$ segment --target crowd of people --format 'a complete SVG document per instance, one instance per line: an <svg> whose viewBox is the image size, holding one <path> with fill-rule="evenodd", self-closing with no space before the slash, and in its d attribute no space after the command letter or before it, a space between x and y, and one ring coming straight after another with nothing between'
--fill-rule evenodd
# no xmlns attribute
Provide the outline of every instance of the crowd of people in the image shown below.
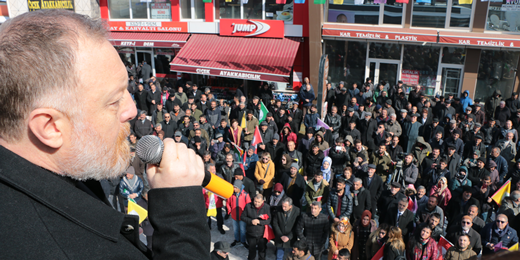
<svg viewBox="0 0 520 260"><path fill-rule="evenodd" d="M249 250L248 259L265 259L267 243L274 239L277 259L320 259L324 254L330 259L372 259L382 247L383 259L436 260L441 256L440 238L454 245L445 253L445 259L466 259L479 254L487 255L514 246L518 241L516 220L520 209L520 162L517 148L520 125L520 101L516 93L504 100L498 90L486 101L472 100L468 91L464 91L459 98L452 95L427 97L419 86L414 86L407 95L407 86L400 81L395 87L387 83L373 84L369 78L361 85L327 84L324 96L327 110L325 118L319 116L313 87L306 77L299 93L300 102L285 103L276 99L266 83L247 98L240 87L232 100L218 99L210 88L201 89L190 81L178 82L175 86L167 81L160 82L153 77L143 83L138 83L131 74L128 89L132 95L139 112L131 124L130 142L133 150L138 139L146 135L154 135L184 143L202 157L207 170L233 184L234 192L231 198L225 200L210 192L203 190L208 210L216 209L216 227L224 235L223 220L231 217L235 241L220 241L212 254L213 259L227 259L230 247L243 246ZM134 155L131 168L121 183L118 197L145 200L148 188L144 164ZM510 179L511 194L498 204L491 196ZM261 143L253 145L256 130L261 137ZM263 120L262 103L269 110ZM208 217L209 229L213 225Z"/></svg>

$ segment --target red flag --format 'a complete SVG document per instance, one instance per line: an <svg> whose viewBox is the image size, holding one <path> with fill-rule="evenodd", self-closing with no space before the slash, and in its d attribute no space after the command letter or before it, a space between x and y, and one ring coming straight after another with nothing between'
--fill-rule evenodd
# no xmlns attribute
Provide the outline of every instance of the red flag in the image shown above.
<svg viewBox="0 0 520 260"><path fill-rule="evenodd" d="M267 241L269 241L275 239L275 236L273 231L271 225L265 225L264 228L264 233L263 237L267 239Z"/></svg>
<svg viewBox="0 0 520 260"><path fill-rule="evenodd" d="M250 145L256 147L258 144L263 143L262 137L259 130L258 126L256 126L255 129L253 138Z"/></svg>
<svg viewBox="0 0 520 260"><path fill-rule="evenodd" d="M383 245L372 258L371 260L379 260L383 259L383 254L385 245Z"/></svg>
<svg viewBox="0 0 520 260"><path fill-rule="evenodd" d="M441 235L438 244L438 249L442 256L444 257L444 256L449 248L453 246L453 244L452 244Z"/></svg>
<svg viewBox="0 0 520 260"><path fill-rule="evenodd" d="M276 4L286 4L286 0L276 0Z"/></svg>

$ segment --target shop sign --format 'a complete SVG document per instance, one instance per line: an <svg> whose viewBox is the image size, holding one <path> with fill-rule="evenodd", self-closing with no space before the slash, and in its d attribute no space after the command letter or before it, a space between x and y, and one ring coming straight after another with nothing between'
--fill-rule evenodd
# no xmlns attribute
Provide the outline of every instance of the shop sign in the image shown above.
<svg viewBox="0 0 520 260"><path fill-rule="evenodd" d="M492 39L494 40L479 38L462 38L455 36L440 36L439 43L455 44L462 45L484 46L493 47L508 47L512 48L516 47L520 47L520 40L504 39Z"/></svg>
<svg viewBox="0 0 520 260"><path fill-rule="evenodd" d="M323 36L341 37L350 38L372 39L377 40L390 40L397 41L420 42L437 42L437 35L417 34L396 33L390 32L369 32L365 31L345 30L327 29L323 29Z"/></svg>
<svg viewBox="0 0 520 260"><path fill-rule="evenodd" d="M151 12L151 18L154 19L158 19L169 20L170 18L170 11L171 9L170 4L166 3L152 3L150 4Z"/></svg>
<svg viewBox="0 0 520 260"><path fill-rule="evenodd" d="M188 32L187 26L187 22L160 22L156 21L136 22L119 22L109 21L110 31L118 31L141 32ZM157 9L160 10L165 10L163 9ZM169 13L167 11L168 15L169 17Z"/></svg>
<svg viewBox="0 0 520 260"><path fill-rule="evenodd" d="M419 83L420 70L402 70L401 80L402 80L404 84L409 85L418 85Z"/></svg>
<svg viewBox="0 0 520 260"><path fill-rule="evenodd" d="M223 36L257 37L276 38L284 38L284 22L279 20L256 20L234 19L220 19L220 35Z"/></svg>
<svg viewBox="0 0 520 260"><path fill-rule="evenodd" d="M244 71L235 71L225 70L210 68L199 68L195 67L183 66L171 65L170 70L174 72L181 72L198 74L203 75L208 75L222 77L244 79L249 80L264 81L287 82L289 81L289 77L280 75L272 74L261 74L252 72Z"/></svg>
<svg viewBox="0 0 520 260"><path fill-rule="evenodd" d="M53 9L74 10L74 0L59 1L47 0L38 0L34 1L28 0L28 7L30 12L33 11L49 9Z"/></svg>
<svg viewBox="0 0 520 260"><path fill-rule="evenodd" d="M164 47L175 48L179 48L183 47L185 43L181 42L178 43L153 41L143 41L127 40L123 41L117 40L112 40L111 42L113 46L135 47Z"/></svg>

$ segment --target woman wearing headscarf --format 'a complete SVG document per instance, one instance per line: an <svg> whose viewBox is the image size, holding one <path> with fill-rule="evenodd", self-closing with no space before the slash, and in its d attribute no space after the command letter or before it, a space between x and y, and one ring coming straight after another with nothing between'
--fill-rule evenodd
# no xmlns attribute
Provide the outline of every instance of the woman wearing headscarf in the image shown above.
<svg viewBox="0 0 520 260"><path fill-rule="evenodd" d="M388 235L388 240L385 246L383 256L383 260L393 260L400 256L404 256L405 254L405 244L403 240L402 233L401 229L397 227L392 226L389 230Z"/></svg>
<svg viewBox="0 0 520 260"><path fill-rule="evenodd" d="M289 154L283 154L279 163L276 163L275 182L277 182L281 179L284 174L289 174L290 176L290 170L291 164L293 161Z"/></svg>
<svg viewBox="0 0 520 260"><path fill-rule="evenodd" d="M381 223L379 227L376 231L373 231L370 235L366 244L366 259L372 259L373 257L378 251L386 242L388 237L387 235L389 228L389 226L385 223Z"/></svg>
<svg viewBox="0 0 520 260"><path fill-rule="evenodd" d="M365 210L362 214L361 218L354 223L353 227L354 235L355 235L354 244L352 252L352 259L355 260L371 260L367 258L367 249L366 245L370 235L373 232L377 229L377 225L375 221L371 219L372 215L369 210Z"/></svg>
<svg viewBox="0 0 520 260"><path fill-rule="evenodd" d="M332 163L332 159L329 157L327 156L323 159L321 167L321 171L323 174L323 178L328 182L326 183L330 183L332 175L331 168Z"/></svg>
<svg viewBox="0 0 520 260"><path fill-rule="evenodd" d="M277 211L281 209L282 202L287 196L284 191L283 186L281 183L276 183L274 186L273 191L270 198L269 204L271 211L272 215L276 213Z"/></svg>
<svg viewBox="0 0 520 260"><path fill-rule="evenodd" d="M445 177L441 177L438 182L437 185L431 187L429 195L432 196L436 196L438 199L438 206L445 210L448 204L448 203L452 197L450 190L447 188L448 182L447 184L447 180Z"/></svg>
<svg viewBox="0 0 520 260"><path fill-rule="evenodd" d="M352 227L347 217L343 217L340 221L334 223L331 228L331 233L329 238L329 242L330 246L329 249L328 260L337 259L337 256L340 250L345 248L351 251L354 244L354 232L352 231Z"/></svg>

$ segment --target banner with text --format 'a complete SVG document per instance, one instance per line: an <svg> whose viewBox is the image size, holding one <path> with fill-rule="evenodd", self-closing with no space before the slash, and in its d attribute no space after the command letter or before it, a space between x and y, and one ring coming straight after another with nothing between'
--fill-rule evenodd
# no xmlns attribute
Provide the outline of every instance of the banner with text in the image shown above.
<svg viewBox="0 0 520 260"><path fill-rule="evenodd" d="M28 0L28 7L30 12L33 11L51 9L59 9L70 10L74 11L74 0L59 1L47 0L38 0L34 1Z"/></svg>

